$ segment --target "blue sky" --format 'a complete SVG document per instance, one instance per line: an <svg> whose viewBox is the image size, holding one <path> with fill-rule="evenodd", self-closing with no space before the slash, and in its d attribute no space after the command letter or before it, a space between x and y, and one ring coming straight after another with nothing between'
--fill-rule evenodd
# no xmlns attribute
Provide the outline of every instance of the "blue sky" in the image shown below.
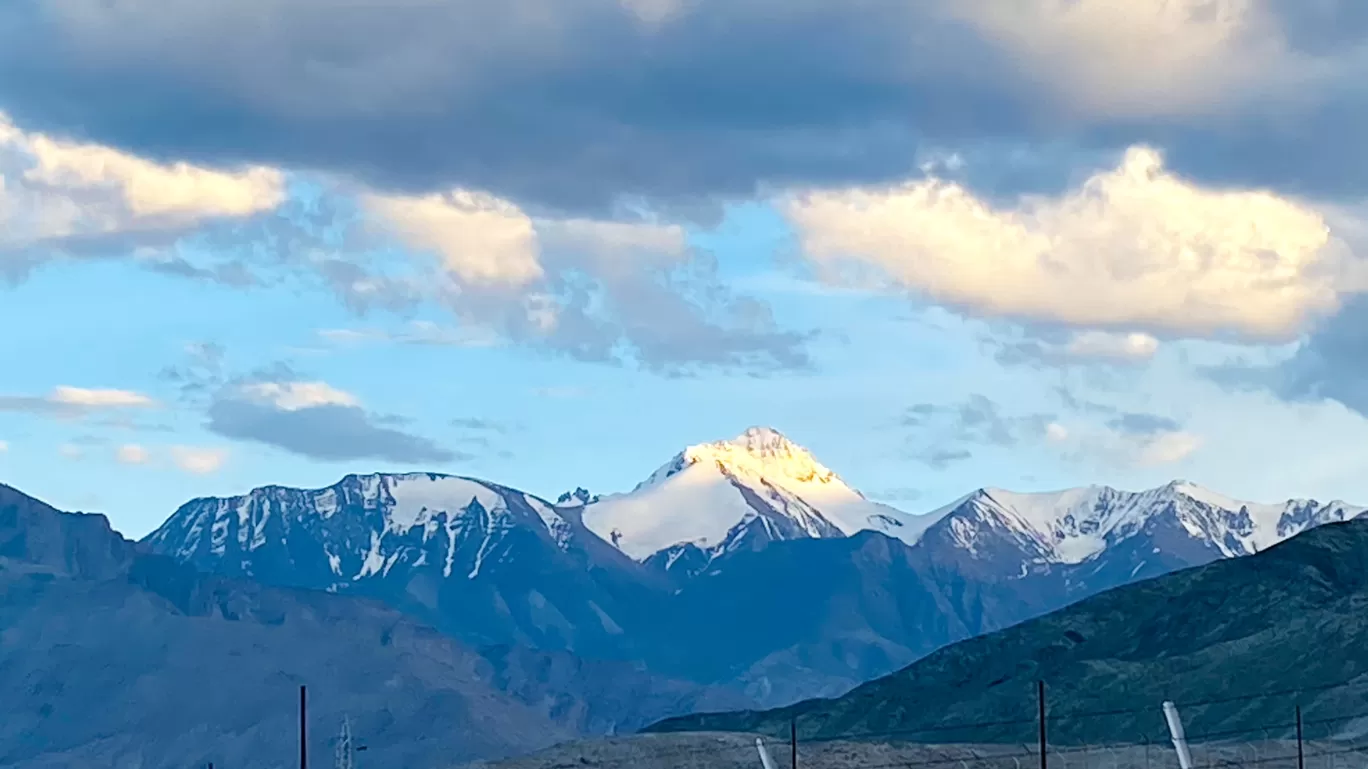
<svg viewBox="0 0 1368 769"><path fill-rule="evenodd" d="M394 63L359 9L329 20L328 45L354 62L339 82L315 79L306 28L323 28L312 0L259 0L213 13L237 47L192 42L200 24L155 1L143 9L186 35L148 38L133 18L96 11L78 20L57 4L0 22L0 73L23 65L28 80L0 79L0 321L7 329L0 380L0 480L63 508L105 511L126 534L143 535L190 497L239 493L264 484L324 486L351 472L426 470L476 475L550 497L579 485L598 493L626 490L689 444L732 437L753 424L776 426L869 495L918 513L985 484L1029 491L1101 482L1135 489L1182 477L1253 501L1305 496L1368 501L1368 437L1362 256L1368 171L1359 146L1319 123L1322 107L1284 85L1341 95L1362 64L1316 34L1361 30L1353 9L1326 6L1302 19L1257 2L1230 32L1195 14L1172 27L1154 26L1163 6L1138 3L1121 26L1101 0L1067 11L1041 1L1022 4L1022 29L1061 46L1046 56L967 4L959 53L930 42L884 47L883 27L918 21L818 2L794 24L765 26L765 0L724 7L709 0L646 19L634 3L554 6L591 39L563 40L554 66L534 53L545 28L485 40L487 58L463 62L476 89L414 61ZM461 0L413 12L441 51L462 40ZM710 16L724 13L756 35L754 51L705 34ZM1169 61L1146 34L1187 39L1194 57ZM642 82L627 82L595 50L635 63ZM1340 124L1361 125L1361 103L1340 101ZM742 72L765 72L748 99L737 97ZM1286 108L1276 137L1258 99ZM638 45L664 35L675 62ZM1277 161L1289 144L1305 154L1298 170ZM643 100L640 86L654 82L675 100ZM1150 48L1154 61L1107 60ZM62 62L37 41L65 44ZM141 68L158 56L181 66Z"/></svg>

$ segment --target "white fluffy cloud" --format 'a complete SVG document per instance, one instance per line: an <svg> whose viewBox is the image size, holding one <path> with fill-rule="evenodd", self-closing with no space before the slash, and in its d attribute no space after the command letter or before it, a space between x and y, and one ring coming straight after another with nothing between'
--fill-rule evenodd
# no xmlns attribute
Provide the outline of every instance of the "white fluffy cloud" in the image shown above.
<svg viewBox="0 0 1368 769"><path fill-rule="evenodd" d="M224 449L183 446L172 446L171 451L171 457L176 466L186 472L202 475L210 474L219 470L227 459L227 453Z"/></svg>
<svg viewBox="0 0 1368 769"><path fill-rule="evenodd" d="M141 245L160 245L194 227L214 220L247 217L274 209L285 200L284 174L275 169L257 166L235 171L219 171L184 163L160 164L104 146L69 141L40 133L24 132L0 111L0 268L7 251L11 259L27 251L29 258L41 258L55 251L85 248L112 238L125 238L123 252Z"/></svg>
<svg viewBox="0 0 1368 769"><path fill-rule="evenodd" d="M245 385L241 388L243 395L252 400L267 403L283 411L295 411L323 406L338 406L355 407L361 405L356 396L336 388L324 382L258 382Z"/></svg>
<svg viewBox="0 0 1368 769"><path fill-rule="evenodd" d="M1132 449L1137 463L1144 467L1159 466L1179 463L1188 458L1202 446L1201 437L1190 432L1178 430L1161 432L1138 438Z"/></svg>
<svg viewBox="0 0 1368 769"><path fill-rule="evenodd" d="M68 386L57 386L48 397L52 403L85 408L129 408L148 407L154 405L155 401L146 395L132 391L116 389L91 389Z"/></svg>
<svg viewBox="0 0 1368 769"><path fill-rule="evenodd" d="M1135 332L1126 334L1113 333L1100 331L1082 331L1074 334L1064 346L1064 352L1068 355L1076 358L1124 362L1148 360L1156 354L1160 345L1159 340L1148 334Z"/></svg>
<svg viewBox="0 0 1368 769"><path fill-rule="evenodd" d="M122 464L133 465L144 465L151 461L151 453L145 448L136 444L125 444L118 447L115 452L115 457L118 462Z"/></svg>
<svg viewBox="0 0 1368 769"><path fill-rule="evenodd" d="M640 268L642 262L676 261L687 253L686 235L682 227L644 222L625 222L577 218L533 217L512 202L481 192L457 189L446 193L421 196L402 196L367 193L360 195L362 209L372 227L396 237L409 249L436 255L444 272L462 287L532 292L547 273L547 261L591 263L598 268L625 272Z"/></svg>
<svg viewBox="0 0 1368 769"><path fill-rule="evenodd" d="M390 236L416 255L413 270L397 279L377 281L371 274L348 274L347 287L362 285L374 301L373 286L388 285L409 300L433 300L450 309L468 338L500 338L556 349L586 360L614 360L627 351L643 364L664 368L701 363L753 365L764 368L805 366L801 335L780 332L767 306L746 297L735 296L718 281L712 261L692 250L683 226L644 219L625 221L564 216L534 216L508 200L464 189L443 194L420 196L361 194L361 208L370 232Z"/></svg>
<svg viewBox="0 0 1368 769"><path fill-rule="evenodd" d="M58 386L46 395L0 395L0 411L18 412L69 418L77 418L101 411L152 408L158 403L148 395L129 390L100 388L94 389L69 386Z"/></svg>
<svg viewBox="0 0 1368 769"><path fill-rule="evenodd" d="M360 203L373 224L395 235L409 248L438 254L445 269L462 282L475 285L522 286L543 276L537 239L532 219L510 202L479 192L456 190L449 193L414 197L364 194Z"/></svg>
<svg viewBox="0 0 1368 769"><path fill-rule="evenodd" d="M1010 208L994 206L958 184L930 178L890 187L811 191L784 201L787 215L798 230L805 253L830 280L850 267L873 268L877 275L927 299L975 314L1101 330L1142 329L1189 337L1233 335L1260 341L1286 341L1304 330L1310 321L1337 308L1342 292L1356 287L1342 284L1348 249L1330 230L1323 216L1308 206L1267 192L1205 189L1167 172L1159 152L1141 145L1128 150L1118 168L1096 173L1078 188L1057 197L1026 197Z"/></svg>

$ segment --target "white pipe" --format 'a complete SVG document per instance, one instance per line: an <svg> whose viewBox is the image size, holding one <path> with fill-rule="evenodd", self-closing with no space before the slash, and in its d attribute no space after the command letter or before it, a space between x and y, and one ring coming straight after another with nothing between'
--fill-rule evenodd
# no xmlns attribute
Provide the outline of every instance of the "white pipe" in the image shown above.
<svg viewBox="0 0 1368 769"><path fill-rule="evenodd" d="M1175 749L1179 758L1180 769L1192 769L1192 761L1190 751L1185 736L1184 729L1175 704L1167 700L1163 705L1163 710Z"/></svg>
<svg viewBox="0 0 1368 769"><path fill-rule="evenodd" d="M762 738L757 737L755 742L763 765L763 769L776 769L775 765L764 744Z"/></svg>

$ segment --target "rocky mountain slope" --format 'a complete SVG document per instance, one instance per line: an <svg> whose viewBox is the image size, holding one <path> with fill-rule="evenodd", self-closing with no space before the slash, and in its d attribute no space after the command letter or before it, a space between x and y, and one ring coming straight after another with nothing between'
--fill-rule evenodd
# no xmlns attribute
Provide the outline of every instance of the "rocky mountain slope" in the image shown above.
<svg viewBox="0 0 1368 769"><path fill-rule="evenodd" d="M1256 741L1286 738L1295 733L1295 705L1301 706L1308 739L1358 739L1368 725L1368 649L1360 642L1368 628L1368 520L1322 527L1252 557L1222 561L1110 590L1044 617L945 648L892 675L867 683L836 699L807 701L778 710L690 716L658 724L653 731L754 731L786 735L792 718L804 740L852 734L899 734L910 740L949 742L1033 742L1036 734L1036 681L1046 681L1050 738L1057 743L1162 743L1167 737L1160 706L1165 699L1178 702L1190 738Z"/></svg>
<svg viewBox="0 0 1368 769"><path fill-rule="evenodd" d="M543 649L572 649L618 657L632 649L623 628L634 623L636 610L664 585L651 585L639 565L585 528L574 510L562 511L533 496L489 482L434 474L348 476L333 486L315 491L270 486L233 499L194 499L145 540L147 547L204 571L247 577L266 583L377 597L478 645L528 645Z"/></svg>
<svg viewBox="0 0 1368 769"><path fill-rule="evenodd" d="M579 734L574 720L498 690L488 661L457 642L377 603L314 592L264 587L252 582L199 574L167 557L141 554L100 516L61 513L6 486L0 486L0 765L22 769L87 765L134 769L193 766L276 767L297 756L296 708L298 685L310 687L315 755L324 754L345 712L379 764L419 767L448 766L454 760L519 753Z"/></svg>
<svg viewBox="0 0 1368 769"><path fill-rule="evenodd" d="M144 542L148 547L199 569L281 585L360 595L384 601L476 646L572 653L583 660L627 660L670 680L726 689L771 706L815 695L834 695L956 641L1011 625L1112 587L1219 559L1249 554L1314 526L1355 517L1363 508L1303 499L1265 506L1232 500L1183 481L1135 494L1099 486L1031 495L984 488L929 514L913 515L867 500L806 451L770 428L753 428L733 440L689 447L628 493L596 497L580 489L555 503L488 481L427 474L351 476L324 490L266 487L239 497L190 501Z"/></svg>

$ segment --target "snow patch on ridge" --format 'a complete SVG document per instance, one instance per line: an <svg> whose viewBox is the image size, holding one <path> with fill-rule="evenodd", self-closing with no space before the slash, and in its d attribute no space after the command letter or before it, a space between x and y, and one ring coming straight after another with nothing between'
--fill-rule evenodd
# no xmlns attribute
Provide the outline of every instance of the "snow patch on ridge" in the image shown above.
<svg viewBox="0 0 1368 769"><path fill-rule="evenodd" d="M1306 529L1326 523L1342 521L1362 514L1366 509L1336 501L1325 505L1311 500L1292 500L1279 504L1258 504L1233 499L1185 481L1175 481L1163 487L1132 493L1098 485L1055 492L1019 493L993 488L982 489L937 512L951 517L950 537L972 554L982 527L1001 527L1020 541L1032 542L1048 563L1077 564L1099 556L1112 545L1139 532L1158 518L1169 517L1192 537L1210 544L1225 557L1241 556L1262 550Z"/></svg>

